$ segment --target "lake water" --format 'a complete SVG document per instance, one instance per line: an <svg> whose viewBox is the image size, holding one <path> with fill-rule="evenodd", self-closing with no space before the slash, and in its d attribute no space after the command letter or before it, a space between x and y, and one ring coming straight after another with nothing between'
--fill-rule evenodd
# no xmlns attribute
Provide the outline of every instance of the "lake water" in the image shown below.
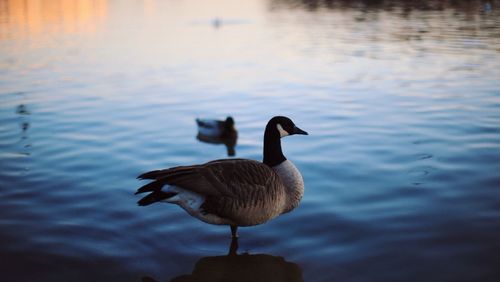
<svg viewBox="0 0 500 282"><path fill-rule="evenodd" d="M500 1L297 1L289 0L207 1L3 0L0 5L0 281L456 281L500 281ZM311 135L283 139L284 154L301 170L307 190L299 208L260 226L240 228L239 257L226 257L230 242L229 227L208 225L191 217L175 205L158 204L139 208L134 191L143 184L135 177L148 170L199 163L228 156L225 146L197 141L196 117L223 119L232 114L239 132L235 157L261 160L263 129L270 116L287 115Z"/></svg>

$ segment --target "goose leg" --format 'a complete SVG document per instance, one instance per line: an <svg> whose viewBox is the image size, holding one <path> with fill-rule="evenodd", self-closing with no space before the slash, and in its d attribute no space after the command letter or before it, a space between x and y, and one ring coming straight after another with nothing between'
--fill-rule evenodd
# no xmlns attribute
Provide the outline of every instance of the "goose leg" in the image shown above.
<svg viewBox="0 0 500 282"><path fill-rule="evenodd" d="M238 245L238 238L236 237L232 237L231 243L230 246L228 255L231 256L235 256L237 255Z"/></svg>
<svg viewBox="0 0 500 282"><path fill-rule="evenodd" d="M231 227L231 230L232 238L238 238L237 230L238 226L233 225L229 226Z"/></svg>

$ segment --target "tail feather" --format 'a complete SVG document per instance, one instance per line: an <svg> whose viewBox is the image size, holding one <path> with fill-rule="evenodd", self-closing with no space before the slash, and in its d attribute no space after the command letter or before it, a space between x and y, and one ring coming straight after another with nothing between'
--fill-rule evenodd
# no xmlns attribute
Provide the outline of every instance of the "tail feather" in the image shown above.
<svg viewBox="0 0 500 282"><path fill-rule="evenodd" d="M166 191L162 191L163 186L167 184L174 184L171 182L176 182L177 179L185 180L193 171L197 166L181 166L167 169L150 171L145 173L138 176L139 179L150 179L155 180L141 187L137 190L135 194L138 194L148 192L152 192L138 201L139 206L144 206L173 197L178 194L176 192Z"/></svg>
<svg viewBox="0 0 500 282"><path fill-rule="evenodd" d="M158 176L163 174L168 170L153 170L155 171L150 171L142 174L137 177L139 179L154 179L158 178Z"/></svg>
<svg viewBox="0 0 500 282"><path fill-rule="evenodd" d="M166 184L161 181L153 181L139 188L135 193L136 195L142 193L147 192L160 191L161 189L161 188Z"/></svg>
<svg viewBox="0 0 500 282"><path fill-rule="evenodd" d="M206 186L209 184L202 182L200 183L195 180L197 180L204 177L198 173L199 164L192 166L182 166L161 170L156 170L144 173L137 177L140 179L152 179L153 181L139 188L135 193L136 195L142 193L151 192L138 201L139 206L144 206L173 197L178 194L168 189L162 190L165 185L176 186L182 187L190 191L193 190L194 192L198 191L194 188L202 188L207 191L209 191L211 187Z"/></svg>
<svg viewBox="0 0 500 282"><path fill-rule="evenodd" d="M141 200L138 201L138 205L142 206L146 206L154 203L160 201L170 198L178 194L174 192L172 192L154 191L141 199Z"/></svg>

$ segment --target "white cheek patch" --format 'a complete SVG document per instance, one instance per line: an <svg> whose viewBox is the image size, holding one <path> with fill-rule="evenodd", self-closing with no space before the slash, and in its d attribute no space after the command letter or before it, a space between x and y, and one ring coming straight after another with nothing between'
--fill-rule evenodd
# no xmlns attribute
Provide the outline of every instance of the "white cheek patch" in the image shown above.
<svg viewBox="0 0 500 282"><path fill-rule="evenodd" d="M289 133L285 130L283 128L281 125L282 124L277 124L277 128L280 134L280 137L284 137L289 135Z"/></svg>

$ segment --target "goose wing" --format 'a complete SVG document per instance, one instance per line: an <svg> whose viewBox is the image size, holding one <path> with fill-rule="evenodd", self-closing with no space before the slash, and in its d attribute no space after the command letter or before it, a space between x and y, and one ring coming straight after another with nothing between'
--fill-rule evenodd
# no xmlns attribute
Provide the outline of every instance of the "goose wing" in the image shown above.
<svg viewBox="0 0 500 282"><path fill-rule="evenodd" d="M205 196L205 201L201 208L207 213L217 214L222 217L231 217L232 212L235 208L242 207L257 206L278 196L282 188L282 182L278 175L269 167L261 162L245 159L223 159L213 161L200 165L174 167L169 169L153 171L141 175L137 178L144 179L153 179L156 180L140 188L137 193L161 191L161 189L165 184L177 186L182 188Z"/></svg>
<svg viewBox="0 0 500 282"><path fill-rule="evenodd" d="M143 174L138 177L140 179L151 179L155 181L148 184L137 190L136 194L158 190L165 184L177 186L190 191L204 195L222 195L234 197L245 197L241 193L245 191L244 187L254 186L259 189L265 189L272 183L281 183L279 176L269 167L261 162L245 159L222 159L209 162L201 165L183 166L173 167L168 169L151 171Z"/></svg>
<svg viewBox="0 0 500 282"><path fill-rule="evenodd" d="M203 212L217 215L224 218L229 218L238 221L242 214L237 210L254 210L254 208L262 208L266 205L274 202L283 190L281 179L273 170L263 163L250 160L241 159L237 160L220 160L211 162L206 164L207 168L205 176L211 183L215 183L214 187L220 187L220 194L216 195L205 195L205 201L201 207ZM244 212L244 217L252 216Z"/></svg>

